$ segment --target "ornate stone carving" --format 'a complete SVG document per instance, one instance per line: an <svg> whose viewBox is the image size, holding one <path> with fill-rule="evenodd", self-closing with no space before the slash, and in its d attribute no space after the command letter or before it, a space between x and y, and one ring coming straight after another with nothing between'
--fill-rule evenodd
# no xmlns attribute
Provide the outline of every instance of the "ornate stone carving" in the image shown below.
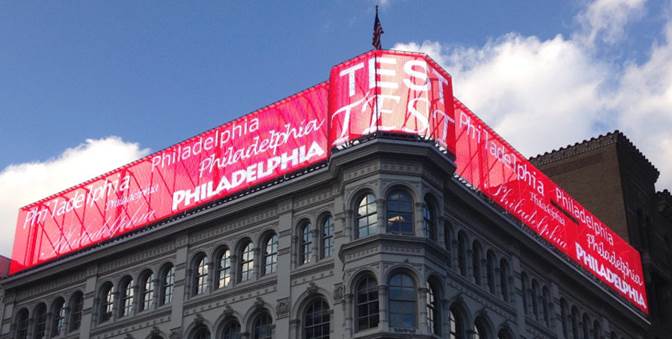
<svg viewBox="0 0 672 339"><path fill-rule="evenodd" d="M170 335L169 334L169 339L182 339L182 329L180 328L174 328L173 330L172 328Z"/></svg>
<svg viewBox="0 0 672 339"><path fill-rule="evenodd" d="M317 286L312 280L308 285L306 290L309 295L312 295L318 293L319 288Z"/></svg>
<svg viewBox="0 0 672 339"><path fill-rule="evenodd" d="M335 301L340 301L343 299L345 291L343 284L338 284L334 285L334 297Z"/></svg>
<svg viewBox="0 0 672 339"><path fill-rule="evenodd" d="M276 310L276 312L278 319L287 317L288 316L290 311L289 302L288 298L277 299Z"/></svg>

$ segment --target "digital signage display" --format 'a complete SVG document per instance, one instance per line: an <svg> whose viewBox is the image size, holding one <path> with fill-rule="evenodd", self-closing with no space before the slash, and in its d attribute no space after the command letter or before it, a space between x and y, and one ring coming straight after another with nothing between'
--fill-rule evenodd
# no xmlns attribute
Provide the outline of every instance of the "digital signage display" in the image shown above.
<svg viewBox="0 0 672 339"><path fill-rule="evenodd" d="M405 135L433 142L439 149L455 156L456 174L580 266L600 280L644 313L649 313L640 256L637 251L539 170L453 96L451 76L431 59L421 54L378 50L366 53L333 67L328 81L120 168L20 209L10 270L12 274L169 218L202 205L277 179L282 176L328 160L332 151L346 148L362 138L390 134Z"/></svg>

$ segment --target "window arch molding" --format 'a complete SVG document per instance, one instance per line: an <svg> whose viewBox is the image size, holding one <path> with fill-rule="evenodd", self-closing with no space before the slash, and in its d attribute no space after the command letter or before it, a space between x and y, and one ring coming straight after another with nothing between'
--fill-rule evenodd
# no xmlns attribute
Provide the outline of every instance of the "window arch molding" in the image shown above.
<svg viewBox="0 0 672 339"><path fill-rule="evenodd" d="M185 337L188 339L213 339L213 334L211 329L212 327L206 319L198 318L191 323L187 328L185 333L189 334Z"/></svg>
<svg viewBox="0 0 672 339"><path fill-rule="evenodd" d="M225 332L226 331L233 328L237 326L239 334L245 331L243 325L240 320L240 316L237 312L234 311L230 312L223 312L215 322L213 327L216 331L215 338L224 338Z"/></svg>
<svg viewBox="0 0 672 339"><path fill-rule="evenodd" d="M135 285L137 282L132 275L127 275L122 277L119 281L117 285L118 287L117 292L118 298L117 305L118 303L117 317L121 318L131 316L135 314L137 298Z"/></svg>
<svg viewBox="0 0 672 339"><path fill-rule="evenodd" d="M32 337L35 338L48 337L47 329L48 327L48 320L49 306L44 302L38 302L34 307L32 313L32 322L29 331L32 329Z"/></svg>
<svg viewBox="0 0 672 339"><path fill-rule="evenodd" d="M497 332L497 339L512 339L516 338L516 337L513 330L508 326L506 325L502 325Z"/></svg>
<svg viewBox="0 0 672 339"><path fill-rule="evenodd" d="M50 316L48 320L48 328L50 328L51 333L47 333L49 338L63 335L67 333L65 325L67 317L66 310L68 306L67 300L62 296L58 296L50 302L49 308L49 312Z"/></svg>
<svg viewBox="0 0 672 339"><path fill-rule="evenodd" d="M80 329L82 320L83 312L84 295L82 290L77 289L68 296L67 303L69 309L66 315L68 322L66 330L66 333L74 332Z"/></svg>
<svg viewBox="0 0 672 339"><path fill-rule="evenodd" d="M348 311L352 316L354 332L357 332L371 328L375 328L379 326L380 318L380 308L381 302L378 291L379 291L380 281L375 272L367 269L361 269L352 275L347 285L350 292L353 296L352 306ZM366 305L366 314L359 312L365 308L358 307ZM372 293L366 293L366 291L370 287ZM364 326L360 325L361 322Z"/></svg>
<svg viewBox="0 0 672 339"><path fill-rule="evenodd" d="M306 313L314 303L321 302L325 303L329 324L329 332L331 332L333 325L333 305L330 301L331 297L330 293L322 288L317 286L317 289L313 291L304 291L297 299L297 301L290 313L291 317L290 319L294 319L299 324L298 327L299 338L307 338L305 328L306 324L305 319Z"/></svg>
<svg viewBox="0 0 672 339"><path fill-rule="evenodd" d="M137 303L138 307L138 311L141 312L152 309L154 308L156 297L156 283L155 285L156 276L153 270L149 269L144 269L138 276L137 282L138 290L138 298Z"/></svg>
<svg viewBox="0 0 672 339"><path fill-rule="evenodd" d="M466 335L471 332L473 323L470 311L465 302L459 296L458 299L449 306L447 310L448 314L447 318L448 322L448 327L445 331L448 338L451 339L470 338Z"/></svg>
<svg viewBox="0 0 672 339"><path fill-rule="evenodd" d="M267 315L270 317L270 327L272 332L274 332L275 324L275 314L272 310L274 309L262 299L258 299L256 305L248 309L246 313L242 318L241 327L241 331L245 331L249 333L248 339L255 339L255 325L260 317Z"/></svg>
<svg viewBox="0 0 672 339"><path fill-rule="evenodd" d="M416 235L417 228L421 225L416 225L415 221L417 212L415 206L419 200L417 194L410 188L402 184L391 184L384 192L384 219L385 223L384 228L386 233L409 235Z"/></svg>
<svg viewBox="0 0 672 339"><path fill-rule="evenodd" d="M495 337L494 329L494 325L485 311L479 311L474 317L474 321L473 321L471 330L475 333L477 328L479 337L474 334L473 339L487 339Z"/></svg>
<svg viewBox="0 0 672 339"><path fill-rule="evenodd" d="M28 339L29 328L30 324L30 313L27 307L21 307L16 313L14 317L13 328L12 334L14 335L14 338L21 339Z"/></svg>
<svg viewBox="0 0 672 339"><path fill-rule="evenodd" d="M260 275L269 275L277 272L278 268L279 235L275 229L267 229L261 233L261 235L258 240L260 257L259 260Z"/></svg>

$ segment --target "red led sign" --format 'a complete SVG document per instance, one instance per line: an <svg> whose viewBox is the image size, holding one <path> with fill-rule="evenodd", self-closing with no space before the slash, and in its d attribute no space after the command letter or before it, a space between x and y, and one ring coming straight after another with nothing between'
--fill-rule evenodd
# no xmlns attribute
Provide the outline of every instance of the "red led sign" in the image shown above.
<svg viewBox="0 0 672 339"><path fill-rule="evenodd" d="M319 85L94 179L20 209L10 273L17 272L143 227L328 159L332 148L344 148L365 136L382 134L403 134L434 141L440 148L455 155L458 175L551 244L645 313L648 309L640 256L638 252L529 162L453 96L451 76L425 55L387 51L372 51L333 67L328 82Z"/></svg>
<svg viewBox="0 0 672 339"><path fill-rule="evenodd" d="M312 88L139 160L94 179L20 209L10 270L11 274L143 227L193 208L260 184L327 159L328 155L327 134L327 84L323 83Z"/></svg>

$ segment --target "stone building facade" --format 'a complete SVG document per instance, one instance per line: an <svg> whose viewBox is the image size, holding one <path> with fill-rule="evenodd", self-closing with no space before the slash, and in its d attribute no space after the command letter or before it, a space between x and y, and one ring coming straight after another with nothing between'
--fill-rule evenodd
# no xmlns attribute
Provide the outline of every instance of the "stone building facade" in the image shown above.
<svg viewBox="0 0 672 339"><path fill-rule="evenodd" d="M470 338L644 338L649 322L600 283L568 261L543 240L454 176L454 160L429 143L378 137L333 154L329 162L278 182L264 189L231 198L3 280L4 304L0 309L2 338L134 338L138 339L177 338Z"/></svg>

